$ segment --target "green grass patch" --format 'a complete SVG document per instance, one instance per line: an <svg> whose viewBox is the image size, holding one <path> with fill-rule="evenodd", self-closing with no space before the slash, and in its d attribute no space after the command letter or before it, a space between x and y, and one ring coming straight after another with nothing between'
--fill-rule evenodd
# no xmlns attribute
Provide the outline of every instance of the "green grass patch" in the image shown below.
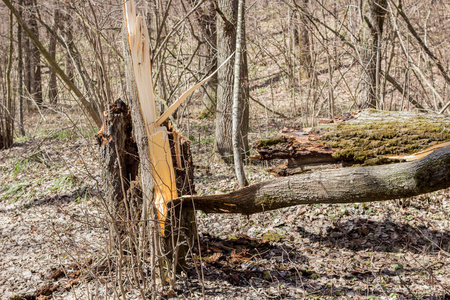
<svg viewBox="0 0 450 300"><path fill-rule="evenodd" d="M49 189L51 192L55 192L60 193L71 189L77 184L78 180L78 178L72 174L67 175L59 177L53 182Z"/></svg>
<svg viewBox="0 0 450 300"><path fill-rule="evenodd" d="M15 201L20 198L20 196L24 193L24 189L30 185L31 184L24 182L26 183L19 183L15 185L9 186L4 186L6 187L2 188L2 192L4 192L4 194L1 198L1 200L5 200L10 198L11 201Z"/></svg>

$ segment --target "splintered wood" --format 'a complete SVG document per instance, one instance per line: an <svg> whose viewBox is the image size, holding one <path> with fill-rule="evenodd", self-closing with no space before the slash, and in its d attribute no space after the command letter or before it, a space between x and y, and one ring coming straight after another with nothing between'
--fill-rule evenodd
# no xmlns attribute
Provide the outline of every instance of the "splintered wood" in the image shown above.
<svg viewBox="0 0 450 300"><path fill-rule="evenodd" d="M156 100L152 78L151 60L150 51L150 41L144 19L140 16L136 16L136 6L134 1L125 1L125 14L129 44L141 111L145 126L148 142L149 150L149 154L154 182L154 202L161 228L164 229L164 224L167 214L167 203L178 196L175 181L175 176L168 136L167 129L156 125L158 117L156 106ZM149 195L144 195L145 199Z"/></svg>

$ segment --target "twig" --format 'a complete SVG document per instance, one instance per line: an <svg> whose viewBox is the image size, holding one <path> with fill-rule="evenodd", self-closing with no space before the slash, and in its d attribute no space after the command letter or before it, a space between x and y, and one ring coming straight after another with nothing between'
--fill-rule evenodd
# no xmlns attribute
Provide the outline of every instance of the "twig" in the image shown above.
<svg viewBox="0 0 450 300"><path fill-rule="evenodd" d="M288 117L283 114L271 109L250 95L249 94L249 98L259 105L266 109L267 110L283 118L288 119L289 119Z"/></svg>

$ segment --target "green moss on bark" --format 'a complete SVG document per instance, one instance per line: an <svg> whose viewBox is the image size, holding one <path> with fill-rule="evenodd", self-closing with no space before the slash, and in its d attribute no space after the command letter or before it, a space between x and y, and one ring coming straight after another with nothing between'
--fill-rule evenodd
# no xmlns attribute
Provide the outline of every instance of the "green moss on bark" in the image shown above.
<svg viewBox="0 0 450 300"><path fill-rule="evenodd" d="M374 165L385 164L390 161L385 156L394 155L406 155L414 153L439 143L450 140L450 128L444 119L440 122L430 122L430 120L425 118L418 117L407 121L394 121L359 123L354 124L350 123L342 123L336 126L321 128L325 131L322 138L323 143L334 148L343 149L334 153L333 157L337 159L348 160L353 160L362 165Z"/></svg>

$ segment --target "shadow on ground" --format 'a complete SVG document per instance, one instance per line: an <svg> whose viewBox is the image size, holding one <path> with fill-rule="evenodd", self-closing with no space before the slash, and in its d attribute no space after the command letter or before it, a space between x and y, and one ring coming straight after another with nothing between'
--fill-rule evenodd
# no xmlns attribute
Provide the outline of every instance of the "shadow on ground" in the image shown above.
<svg viewBox="0 0 450 300"><path fill-rule="evenodd" d="M397 252L404 250L414 253L431 252L438 252L442 250L449 251L450 245L450 231L441 231L430 229L424 226L414 227L405 223L399 223L385 220L381 222L358 218L357 219L349 220L342 222L338 222L325 229L325 234L321 235L308 232L303 227L298 227L298 231L303 238L307 238L312 242L317 242L327 244L331 243L334 247L352 250L366 250L388 252Z"/></svg>

